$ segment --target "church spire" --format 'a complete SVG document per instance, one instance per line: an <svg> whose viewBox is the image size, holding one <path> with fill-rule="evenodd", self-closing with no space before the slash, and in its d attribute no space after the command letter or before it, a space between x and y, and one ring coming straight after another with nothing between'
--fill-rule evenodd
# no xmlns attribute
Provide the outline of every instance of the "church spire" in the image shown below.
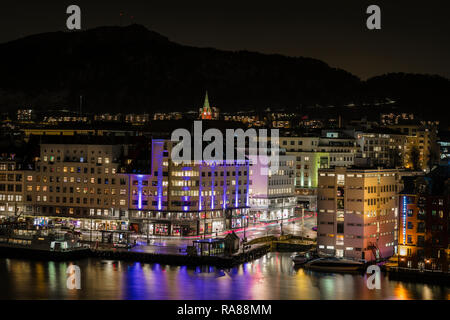
<svg viewBox="0 0 450 320"><path fill-rule="evenodd" d="M208 96L208 92L206 91L203 107L201 113L201 118L207 120L211 120L212 118L212 111L209 102Z"/></svg>
<svg viewBox="0 0 450 320"><path fill-rule="evenodd" d="M208 92L206 91L204 102L203 109L206 111L211 112L210 105L209 106Z"/></svg>

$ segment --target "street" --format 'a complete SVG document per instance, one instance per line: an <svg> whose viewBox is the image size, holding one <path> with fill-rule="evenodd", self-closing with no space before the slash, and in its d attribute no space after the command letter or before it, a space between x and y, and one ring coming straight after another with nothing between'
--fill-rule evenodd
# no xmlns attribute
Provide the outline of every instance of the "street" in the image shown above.
<svg viewBox="0 0 450 320"><path fill-rule="evenodd" d="M283 230L283 234L290 234L308 237L312 239L316 239L316 232L311 229L316 225L316 217L314 212L305 213L305 219L304 217L305 226L302 233L302 217L297 217L284 220L282 227L278 222L266 223L260 223L256 225L245 228L245 236L248 241L257 238L271 235L276 236L281 236L281 227ZM192 241L202 239L204 235L185 237L181 238L152 236L149 238L149 242L147 245L147 237L143 235L138 237L137 238L137 245L131 249L132 251L154 253L179 254L180 250L184 251L188 245L192 245ZM244 237L244 229L233 230L242 240ZM223 237L231 231L219 232L218 236ZM217 237L215 233L212 235L207 235L205 238Z"/></svg>

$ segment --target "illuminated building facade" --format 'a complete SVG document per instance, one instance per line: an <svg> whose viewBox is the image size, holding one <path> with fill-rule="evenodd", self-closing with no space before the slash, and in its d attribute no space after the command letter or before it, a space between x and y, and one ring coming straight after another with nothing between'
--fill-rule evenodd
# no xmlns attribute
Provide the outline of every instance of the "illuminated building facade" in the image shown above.
<svg viewBox="0 0 450 320"><path fill-rule="evenodd" d="M344 132L351 136L356 140L358 148L356 155L357 158L362 159L370 165L375 166L404 167L407 162L407 145L408 143L406 135L399 133L391 132L387 133L387 128L382 130L368 130L364 131L352 130L345 130Z"/></svg>
<svg viewBox="0 0 450 320"><path fill-rule="evenodd" d="M11 217L20 215L24 210L24 192L25 188L24 183L24 174L25 170L23 170L22 164L9 155L8 156L0 158L0 219L5 219Z"/></svg>
<svg viewBox="0 0 450 320"><path fill-rule="evenodd" d="M445 165L437 167L424 177L416 177L405 182L405 187L400 196L399 206L400 212L399 245L399 267L438 270L447 272L450 259L450 244L449 240L450 218L450 165Z"/></svg>
<svg viewBox="0 0 450 320"><path fill-rule="evenodd" d="M266 159L262 161L260 155L258 160L255 156L250 156L250 160L252 164L251 168L250 183L250 214L252 222L261 221L272 221L276 220L287 219L293 216L296 203L296 198L294 185L295 175L295 157L286 155L279 155L278 166L274 167L274 163Z"/></svg>
<svg viewBox="0 0 450 320"><path fill-rule="evenodd" d="M332 169L319 169L318 202L318 221L317 240L319 252L333 255L370 261L380 258L387 258L393 255L397 246L398 210L398 199L397 194L399 186L397 169L362 169L337 167Z"/></svg>
<svg viewBox="0 0 450 320"><path fill-rule="evenodd" d="M171 161L170 155L173 144L170 140L153 139L151 149L151 167L148 173L140 174L128 174L130 186L130 222L143 233L180 236L195 235L207 235L230 229L240 228L247 224L248 207L249 161L228 163L203 161L199 163L193 161L189 162L175 163Z"/></svg>
<svg viewBox="0 0 450 320"><path fill-rule="evenodd" d="M437 143L438 143L440 150L440 157L441 163L450 163L450 133L449 131L445 131L443 132L439 132L439 138Z"/></svg>
<svg viewBox="0 0 450 320"><path fill-rule="evenodd" d="M212 162L208 161L175 163L171 161L169 156L173 143L168 140L137 137L127 142L127 137L118 138L78 136L70 139L63 137L46 137L52 141L40 144L40 151L32 170L19 170L14 161L0 161L0 217L15 215L21 212L23 217L31 219L36 225L59 224L74 227L78 230L127 230L131 228L137 232L162 235L203 235L244 227L248 221L249 160L232 161L232 163ZM147 162L142 162L138 156L139 152L147 157ZM136 166L141 166L144 170L136 170Z"/></svg>
<svg viewBox="0 0 450 320"><path fill-rule="evenodd" d="M439 162L439 146L437 143L437 127L433 125L413 124L398 124L394 125L388 125L389 128L397 130L407 136L406 150L404 151L405 167L420 170L428 171L432 165ZM415 160L415 156L413 154L417 151L417 160ZM418 161L415 166L415 162Z"/></svg>
<svg viewBox="0 0 450 320"><path fill-rule="evenodd" d="M425 249L425 216L424 211L420 209L418 205L419 197L417 194L412 194L406 191L402 191L399 196L399 229L398 252L401 257L399 263L400 266L415 267L416 269L419 265L419 261L423 260L425 256L424 247Z"/></svg>
<svg viewBox="0 0 450 320"><path fill-rule="evenodd" d="M112 144L77 144L63 143L48 144L42 143L40 149L40 156L35 165L35 170L27 174L24 178L26 183L25 198L26 209L24 215L34 218L34 224L46 225L50 222L54 223L69 224L81 229L108 230L128 230L127 218L128 212L128 181L127 177L118 173L121 146Z"/></svg>
<svg viewBox="0 0 450 320"><path fill-rule="evenodd" d="M287 151L285 154L295 156L296 162L295 166L296 170L295 184L295 188L297 196L297 204L302 207L311 210L317 210L317 193L318 171L321 168L326 168L334 166L348 166L353 165L357 148L354 139L341 137L338 133L332 134L327 132L323 132L322 136L312 137L280 137L280 147Z"/></svg>

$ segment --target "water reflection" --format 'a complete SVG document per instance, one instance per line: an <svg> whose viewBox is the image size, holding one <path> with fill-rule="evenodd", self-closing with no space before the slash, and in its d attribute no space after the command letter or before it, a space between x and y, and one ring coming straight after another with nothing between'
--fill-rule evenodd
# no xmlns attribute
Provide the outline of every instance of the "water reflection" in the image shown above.
<svg viewBox="0 0 450 320"><path fill-rule="evenodd" d="M92 259L87 259L70 263L32 261L9 259L0 259L0 299L181 299L186 300L209 299L418 299L450 299L450 288L436 285L391 281L386 277L381 277L381 290L368 290L366 284L367 276L362 274L339 274L315 272L293 267L288 254L271 253L255 261L247 263L231 269L218 269L206 266L202 267L175 266ZM81 290L68 290L66 286L67 277L66 270L71 263L78 265L81 270Z"/></svg>

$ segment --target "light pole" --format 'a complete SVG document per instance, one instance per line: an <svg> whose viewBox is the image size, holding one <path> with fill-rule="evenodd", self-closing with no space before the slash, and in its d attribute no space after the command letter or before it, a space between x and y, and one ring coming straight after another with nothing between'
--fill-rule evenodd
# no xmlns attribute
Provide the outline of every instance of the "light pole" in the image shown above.
<svg viewBox="0 0 450 320"><path fill-rule="evenodd" d="M147 215L147 244L151 243L150 242L149 237L150 230L150 226L148 216L148 212Z"/></svg>
<svg viewBox="0 0 450 320"><path fill-rule="evenodd" d="M243 215L244 225L244 239L246 239L246 220L245 215Z"/></svg>
<svg viewBox="0 0 450 320"><path fill-rule="evenodd" d="M283 233L283 228L284 212L284 205L285 199L283 196L282 201L282 206L281 217L280 230L280 234L282 237Z"/></svg>
<svg viewBox="0 0 450 320"><path fill-rule="evenodd" d="M303 238L304 235L304 207L302 207L302 225L301 234Z"/></svg>
<svg viewBox="0 0 450 320"><path fill-rule="evenodd" d="M92 242L92 223L93 221L91 217L90 222L90 245Z"/></svg>
<svg viewBox="0 0 450 320"><path fill-rule="evenodd" d="M206 212L205 210L204 217L204 228L203 228L204 230L203 235L203 239L207 238L206 237Z"/></svg>

